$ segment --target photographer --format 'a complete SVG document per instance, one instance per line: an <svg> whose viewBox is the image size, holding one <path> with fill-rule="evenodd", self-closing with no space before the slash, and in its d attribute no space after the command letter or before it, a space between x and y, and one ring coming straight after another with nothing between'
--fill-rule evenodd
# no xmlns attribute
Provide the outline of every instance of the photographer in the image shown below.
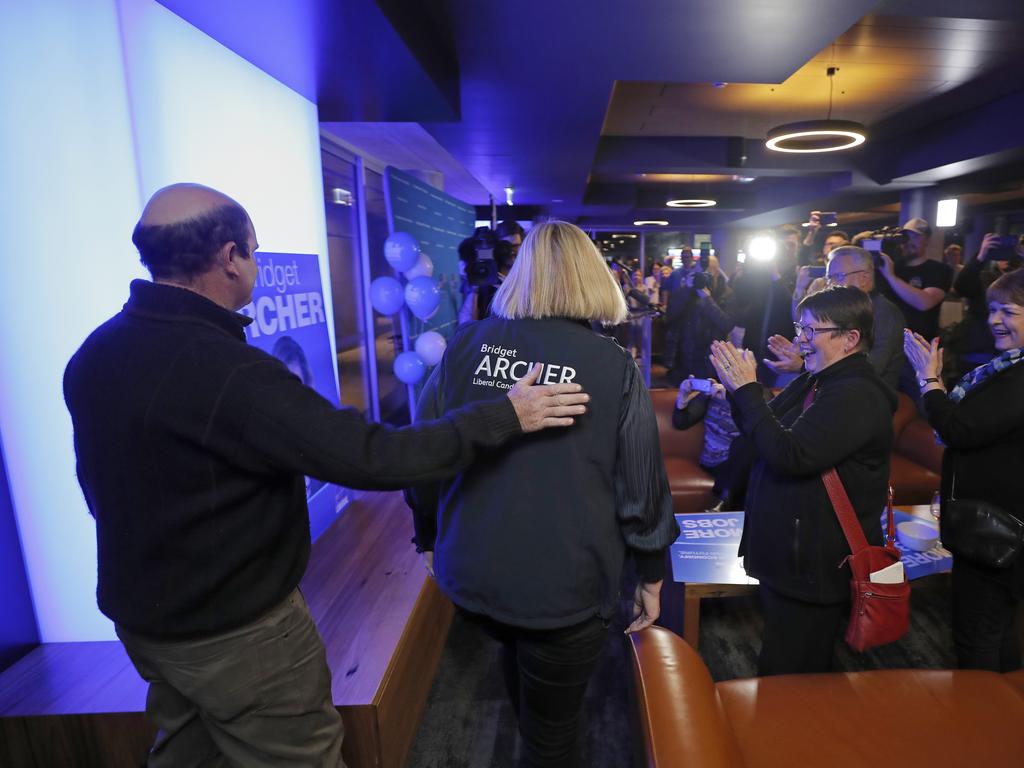
<svg viewBox="0 0 1024 768"><path fill-rule="evenodd" d="M849 237L847 233L841 230L824 227L822 221L822 216L830 216L832 222L836 222L835 213L822 214L818 211L812 211L806 226L806 234L801 244L799 255L799 266L821 266L827 263L828 254L833 250L849 242Z"/></svg>
<svg viewBox="0 0 1024 768"><path fill-rule="evenodd" d="M961 372L965 373L991 359L996 353L995 341L987 323L988 307L985 297L985 290L999 277L1020 267L1024 253L1024 236L1017 238L1013 246L1008 245L1007 238L990 233L985 235L978 254L966 264L956 278L953 289L967 301L963 349L960 356Z"/></svg>
<svg viewBox="0 0 1024 768"><path fill-rule="evenodd" d="M938 332L940 307L953 282L953 269L945 263L927 258L927 248L932 232L930 225L923 218L912 218L901 227L905 238L895 264L886 250L879 251L879 271L894 301L904 314L907 327L926 338L933 338Z"/></svg>
<svg viewBox="0 0 1024 768"><path fill-rule="evenodd" d="M713 374L707 358L708 349L712 341L726 338L733 325L731 318L718 306L711 293L709 276L698 261L683 274L683 282L668 295L665 318L666 326L666 347L671 344L671 349L666 348L666 359L670 360L668 378L674 387L689 376L708 377ZM710 258L704 266L709 266Z"/></svg>
<svg viewBox="0 0 1024 768"><path fill-rule="evenodd" d="M776 257L763 260L748 260L745 272L733 280L733 292L729 309L735 326L742 329L742 345L754 352L756 360L766 358L768 351L768 339L776 335L789 335L792 331L792 298L795 287L797 248L799 244L793 237L800 234L791 225L781 229L776 238L777 246ZM769 369L759 369L758 373L763 383L770 386L776 382L777 374Z"/></svg>
<svg viewBox="0 0 1024 768"><path fill-rule="evenodd" d="M458 316L458 326L489 316L491 302L496 291L513 265L525 231L516 221L507 220L500 223L493 233L488 227L479 227L472 237L462 241L458 248L462 278L461 291L463 295L463 304Z"/></svg>

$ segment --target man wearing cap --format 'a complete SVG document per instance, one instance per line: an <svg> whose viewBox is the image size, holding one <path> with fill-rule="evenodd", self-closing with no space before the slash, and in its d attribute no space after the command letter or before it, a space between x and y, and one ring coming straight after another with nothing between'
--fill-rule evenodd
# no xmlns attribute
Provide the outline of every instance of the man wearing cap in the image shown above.
<svg viewBox="0 0 1024 768"><path fill-rule="evenodd" d="M927 247L932 232L928 222L921 218L915 217L906 222L902 228L907 239L903 246L903 257L897 265L885 252L878 252L882 261L879 272L888 286L891 297L904 314L907 327L927 339L933 339L938 333L940 306L951 286L953 278L953 270L948 264L927 258Z"/></svg>

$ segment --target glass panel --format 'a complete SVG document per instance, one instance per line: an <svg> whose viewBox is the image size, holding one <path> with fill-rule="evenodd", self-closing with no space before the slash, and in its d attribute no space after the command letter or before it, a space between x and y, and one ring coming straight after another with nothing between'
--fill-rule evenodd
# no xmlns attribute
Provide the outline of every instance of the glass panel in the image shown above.
<svg viewBox="0 0 1024 768"><path fill-rule="evenodd" d="M380 415L381 422L394 425L404 425L409 423L409 413L407 387L396 378L393 371L394 358L401 352L401 330L399 313L387 318L374 311L374 341L376 349ZM370 280L383 276L395 276L395 272L384 258L384 244L388 235L387 216L382 173L365 168L365 193L370 274Z"/></svg>
<svg viewBox="0 0 1024 768"><path fill-rule="evenodd" d="M340 386L340 398L342 405L356 408L364 413L369 410L369 394L362 301L357 210L355 195L359 193L354 159L342 150L325 146L322 150L322 159L332 296Z"/></svg>

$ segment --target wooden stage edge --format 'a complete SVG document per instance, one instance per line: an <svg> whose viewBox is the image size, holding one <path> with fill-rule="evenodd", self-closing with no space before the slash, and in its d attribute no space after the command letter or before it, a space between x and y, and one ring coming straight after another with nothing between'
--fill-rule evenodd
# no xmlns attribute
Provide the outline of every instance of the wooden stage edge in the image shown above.
<svg viewBox="0 0 1024 768"><path fill-rule="evenodd" d="M301 586L324 640L333 678L332 695L345 723L344 757L349 768L401 768L413 742L454 614L454 608L428 577L410 542L412 518L399 493L370 493L355 501L313 546L310 563ZM45 768L62 765L90 768L136 768L143 763L155 731L143 715L146 688L118 642L44 643L0 674L0 767Z"/></svg>

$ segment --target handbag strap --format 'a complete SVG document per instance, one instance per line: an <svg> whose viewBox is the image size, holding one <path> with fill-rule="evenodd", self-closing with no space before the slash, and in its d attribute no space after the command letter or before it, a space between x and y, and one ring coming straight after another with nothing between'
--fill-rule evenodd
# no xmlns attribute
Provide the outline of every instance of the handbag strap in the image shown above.
<svg viewBox="0 0 1024 768"><path fill-rule="evenodd" d="M848 495L835 467L821 473L821 477L852 554L856 554L869 546L859 521L854 511ZM886 544L891 545L895 539L895 524L892 506L893 494L891 486L888 491ZM808 408L815 398L817 387L816 382L805 397L804 410Z"/></svg>

